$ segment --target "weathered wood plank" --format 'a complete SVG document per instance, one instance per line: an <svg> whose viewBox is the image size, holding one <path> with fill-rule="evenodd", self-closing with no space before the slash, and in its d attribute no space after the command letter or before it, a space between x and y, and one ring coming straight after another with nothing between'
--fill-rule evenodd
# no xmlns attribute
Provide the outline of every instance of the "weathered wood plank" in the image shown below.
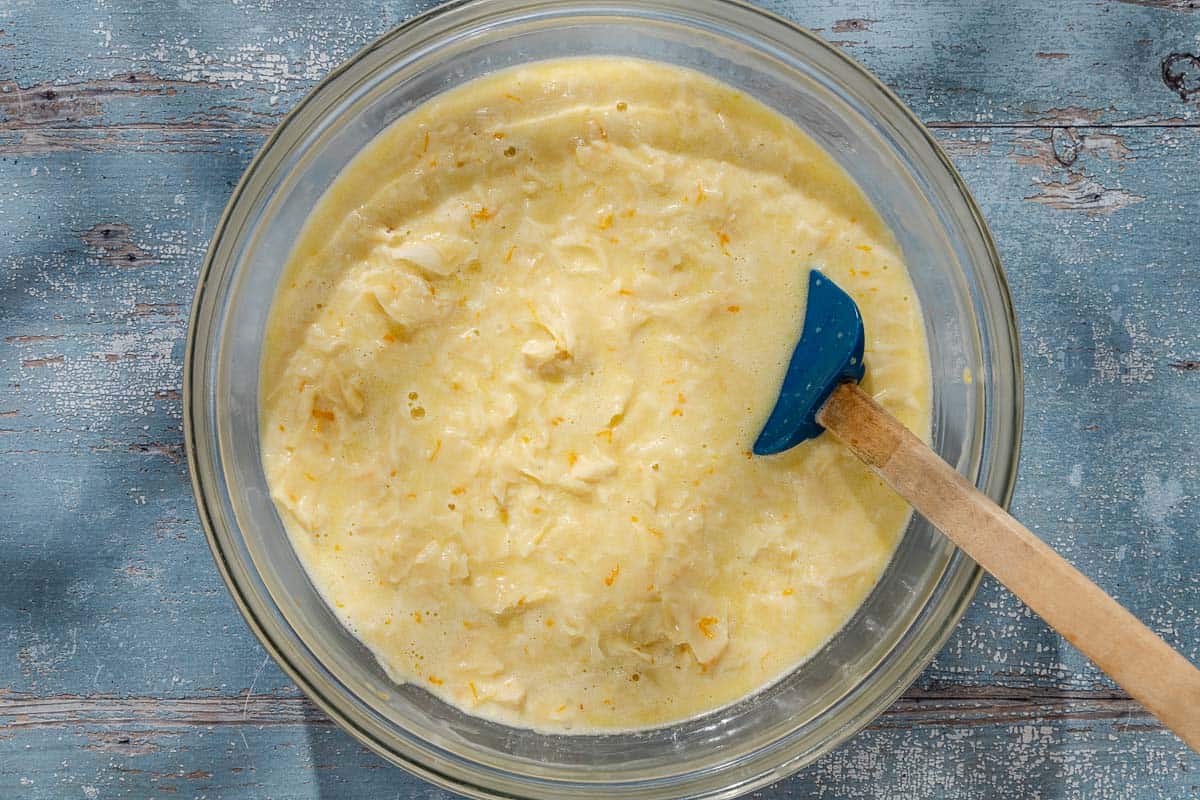
<svg viewBox="0 0 1200 800"><path fill-rule="evenodd" d="M182 8L176 3L121 0L98 7L81 0L14 10L0 17L0 130L13 131L25 150L41 146L47 131L105 129L93 143L107 147L131 131L183 134L230 128L267 129L317 80L372 39L434 3L430 0L370 0L333 6L319 0L246 4L227 0ZM953 0L890 3L886 15L870 0L829 4L808 0L765 0L759 5L819 32L874 71L929 122L976 124L1193 124L1200 120L1200 64L1189 60L1200 54L1200 18L1188 0L1109 2L1018 3L963 5Z"/></svg>
<svg viewBox="0 0 1200 800"><path fill-rule="evenodd" d="M451 796L388 766L354 742L306 701L256 695L192 700L90 697L0 698L0 793L47 800L82 791L86 797L139 798L155 796L316 798L347 797L447 798ZM897 704L860 736L798 775L755 796L766 798L875 797L1093 797L1138 799L1194 796L1200 789L1197 760L1175 749L1166 735L1131 701L1100 698L1020 697L979 699L951 695L913 698ZM30 750L40 753L36 761L21 756Z"/></svg>

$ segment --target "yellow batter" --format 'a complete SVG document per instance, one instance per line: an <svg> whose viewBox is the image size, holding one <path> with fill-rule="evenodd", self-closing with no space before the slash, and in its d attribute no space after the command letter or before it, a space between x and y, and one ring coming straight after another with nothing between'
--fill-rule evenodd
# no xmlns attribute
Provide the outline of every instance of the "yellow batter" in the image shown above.
<svg viewBox="0 0 1200 800"><path fill-rule="evenodd" d="M346 169L312 213L275 299L265 349L260 416L265 469L278 510L317 588L398 682L413 682L478 715L551 731L629 728L667 723L734 701L796 667L840 627L874 585L907 522L909 509L829 436L776 457L750 457L751 444L771 409L802 320L808 266L819 267L856 298L866 321L868 388L909 427L924 435L930 422L929 369L920 312L894 238L848 176L793 124L746 96L693 72L637 60L579 59L545 62L479 80L417 108L383 133Z"/></svg>

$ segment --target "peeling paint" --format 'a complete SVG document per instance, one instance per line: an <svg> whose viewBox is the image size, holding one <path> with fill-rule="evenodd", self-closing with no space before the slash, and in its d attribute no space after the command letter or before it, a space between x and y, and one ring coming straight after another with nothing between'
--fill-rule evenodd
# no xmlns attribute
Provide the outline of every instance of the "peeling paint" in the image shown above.
<svg viewBox="0 0 1200 800"><path fill-rule="evenodd" d="M1043 204L1056 209L1068 211L1082 211L1091 216L1112 214L1137 203L1145 202L1146 198L1118 188L1106 187L1095 180L1081 175L1075 175L1065 181L1052 181L1038 185L1038 191L1031 195L1024 196L1025 200Z"/></svg>
<svg viewBox="0 0 1200 800"><path fill-rule="evenodd" d="M876 19L856 18L838 20L832 24L832 32L837 33L862 32L869 31L872 25L880 21Z"/></svg>
<svg viewBox="0 0 1200 800"><path fill-rule="evenodd" d="M132 240L132 231L129 225L121 223L99 223L81 234L82 241L91 248L100 252L104 261L113 266L121 268L137 268L155 264L156 260L151 254L135 244Z"/></svg>

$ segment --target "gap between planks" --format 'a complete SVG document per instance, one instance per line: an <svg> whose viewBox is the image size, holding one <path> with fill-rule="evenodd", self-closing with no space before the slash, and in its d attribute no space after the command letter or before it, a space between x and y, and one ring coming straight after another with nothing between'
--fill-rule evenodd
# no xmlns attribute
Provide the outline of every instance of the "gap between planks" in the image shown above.
<svg viewBox="0 0 1200 800"><path fill-rule="evenodd" d="M221 133L251 135L265 135L271 133L286 118L279 116L278 123L269 125L213 124L179 122L175 123L146 123L51 126L35 124L0 124L0 134L41 134L67 136L83 134L162 133L184 134L193 133ZM1163 120L1133 119L1108 122L1002 121L985 121L921 120L925 127L932 129L965 129L980 128L1049 130L1058 128L1085 130L1089 129L1190 128L1200 127L1200 120L1167 119Z"/></svg>
<svg viewBox="0 0 1200 800"><path fill-rule="evenodd" d="M229 726L278 726L301 725L332 726L334 722L305 698L255 695L179 698L56 695L46 697L9 693L0 695L0 732L31 729L129 725L150 728L175 728ZM880 729L926 725L946 727L1013 724L1037 721L1072 721L1076 722L1119 721L1117 727L1153 730L1162 728L1137 702L1117 692L1063 692L998 690L993 687L963 687L938 691L910 691L885 711L868 727Z"/></svg>

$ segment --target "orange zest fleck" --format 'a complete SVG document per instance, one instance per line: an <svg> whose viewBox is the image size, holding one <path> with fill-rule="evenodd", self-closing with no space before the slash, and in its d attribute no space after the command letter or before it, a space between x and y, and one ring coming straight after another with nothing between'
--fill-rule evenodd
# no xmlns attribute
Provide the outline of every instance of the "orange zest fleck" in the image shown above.
<svg viewBox="0 0 1200 800"><path fill-rule="evenodd" d="M700 619L697 624L702 633L706 638L711 639L715 638L716 634L712 629L718 622L716 617L707 616Z"/></svg>
<svg viewBox="0 0 1200 800"><path fill-rule="evenodd" d="M554 626L555 622L553 618L549 618L545 620L545 626L549 628L555 627Z"/></svg>
<svg viewBox="0 0 1200 800"><path fill-rule="evenodd" d="M606 586L612 586L619 575L620 571L620 566L616 565L604 580Z"/></svg>
<svg viewBox="0 0 1200 800"><path fill-rule="evenodd" d="M436 685L443 685L443 680L432 675L428 676L428 680L431 684Z"/></svg>
<svg viewBox="0 0 1200 800"><path fill-rule="evenodd" d="M602 217L598 223L599 230L606 230L613 225L613 213L607 213Z"/></svg>
<svg viewBox="0 0 1200 800"><path fill-rule="evenodd" d="M335 414L331 411L320 409L314 407L311 413L314 418L322 420L331 421L335 421Z"/></svg>
<svg viewBox="0 0 1200 800"><path fill-rule="evenodd" d="M596 433L596 438L605 438L610 444L612 441L612 437L613 431L610 429L605 429Z"/></svg>
<svg viewBox="0 0 1200 800"><path fill-rule="evenodd" d="M673 408L671 412L671 416L676 417L682 417L683 413L681 409L677 408Z"/></svg>
<svg viewBox="0 0 1200 800"><path fill-rule="evenodd" d="M705 200L706 193L701 182L697 182L697 187L695 201L698 205Z"/></svg>
<svg viewBox="0 0 1200 800"><path fill-rule="evenodd" d="M727 248L731 238L723 231L717 231L716 233L719 245L721 250L724 255L729 256L730 254Z"/></svg>
<svg viewBox="0 0 1200 800"><path fill-rule="evenodd" d="M551 425L556 427L566 420L561 416L556 416L550 420Z"/></svg>
<svg viewBox="0 0 1200 800"><path fill-rule="evenodd" d="M792 596L794 593L794 589L790 587L783 589L782 594L784 596Z"/></svg>
<svg viewBox="0 0 1200 800"><path fill-rule="evenodd" d="M639 517L635 515L631 515L630 519L632 523L638 523L639 521Z"/></svg>
<svg viewBox="0 0 1200 800"><path fill-rule="evenodd" d="M475 685L472 680L472 682L468 682L468 686L471 692L474 699L478 701L479 697L478 692Z"/></svg>
<svg viewBox="0 0 1200 800"><path fill-rule="evenodd" d="M626 289L618 289L618 294L622 296L633 296L634 292L630 290Z"/></svg>
<svg viewBox="0 0 1200 800"><path fill-rule="evenodd" d="M396 340L395 336L389 333L387 333L381 337L384 342L390 343L394 343Z"/></svg>
<svg viewBox="0 0 1200 800"><path fill-rule="evenodd" d="M488 210L486 205L479 206L479 211L476 211L470 215L470 227L475 228L475 222L486 222L494 216L496 216L492 211Z"/></svg>
<svg viewBox="0 0 1200 800"><path fill-rule="evenodd" d="M508 93L507 92L504 96L508 99L519 103L523 102L521 98L515 95Z"/></svg>
<svg viewBox="0 0 1200 800"><path fill-rule="evenodd" d="M414 621L418 624L423 624L423 618L422 614L418 611L412 613L412 617Z"/></svg>
<svg viewBox="0 0 1200 800"><path fill-rule="evenodd" d="M424 136L423 147L421 153L423 155L427 153L429 148L430 140L430 132L425 130Z"/></svg>
<svg viewBox="0 0 1200 800"><path fill-rule="evenodd" d="M431 462L435 460L440 452L442 445L442 439L437 439L434 447L428 459Z"/></svg>
<svg viewBox="0 0 1200 800"><path fill-rule="evenodd" d="M493 138L497 140L503 140L506 136L505 132L498 131L493 134Z"/></svg>
<svg viewBox="0 0 1200 800"><path fill-rule="evenodd" d="M727 307L727 311L731 313L737 313L741 310L739 305L731 305Z"/></svg>
<svg viewBox="0 0 1200 800"><path fill-rule="evenodd" d="M865 252L871 252L872 248L870 245L863 244L859 245L855 248Z"/></svg>
<svg viewBox="0 0 1200 800"><path fill-rule="evenodd" d="M511 261L514 253L516 249L516 245L512 245L508 250L503 260L505 264L509 264Z"/></svg>
<svg viewBox="0 0 1200 800"><path fill-rule="evenodd" d="M574 466L578 461L578 454L574 452L569 452L567 455L567 461L570 466Z"/></svg>
<svg viewBox="0 0 1200 800"><path fill-rule="evenodd" d="M459 486L452 489L452 494L456 496L460 496L466 492L466 488L462 486Z"/></svg>

